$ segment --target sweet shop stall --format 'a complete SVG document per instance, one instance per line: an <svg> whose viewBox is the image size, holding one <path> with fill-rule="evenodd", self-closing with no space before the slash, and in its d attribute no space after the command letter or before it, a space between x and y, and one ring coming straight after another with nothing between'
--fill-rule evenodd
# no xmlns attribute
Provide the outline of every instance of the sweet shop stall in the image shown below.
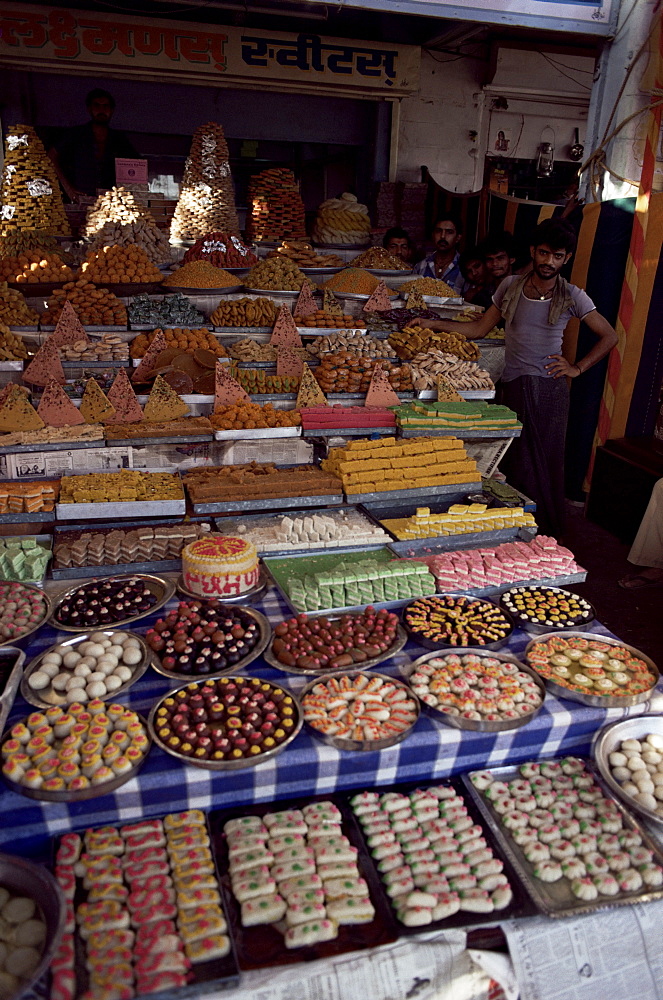
<svg viewBox="0 0 663 1000"><path fill-rule="evenodd" d="M250 225L239 231L221 126L212 122L195 133L175 220L180 256L129 191L114 188L90 206L84 255L65 250L66 222L54 177L35 133L21 125L8 135L1 235L0 360L0 729L0 996L17 998L37 982L51 999L213 995L256 970L382 948L410 934L494 925L535 915L564 919L663 895L663 724L650 707L660 676L652 659L601 625L601 611L571 589L587 575L570 550L538 532L535 504L492 474L522 428L513 412L495 402L489 362L500 332L480 343L427 328L427 318L473 315L443 282L420 278L370 241L370 217L350 195L322 207L309 235L295 177L282 168L255 174ZM203 164L213 197L197 197Z"/></svg>

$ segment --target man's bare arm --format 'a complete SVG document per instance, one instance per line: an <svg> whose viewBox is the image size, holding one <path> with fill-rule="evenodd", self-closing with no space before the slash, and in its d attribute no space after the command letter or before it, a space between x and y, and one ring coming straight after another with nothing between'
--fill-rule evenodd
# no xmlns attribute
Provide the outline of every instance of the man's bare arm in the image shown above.
<svg viewBox="0 0 663 1000"><path fill-rule="evenodd" d="M496 324L501 318L501 312L495 305L491 305L478 319L468 322L462 322L444 319L434 320L422 318L416 321L430 329L451 332L462 333L470 340L483 338Z"/></svg>

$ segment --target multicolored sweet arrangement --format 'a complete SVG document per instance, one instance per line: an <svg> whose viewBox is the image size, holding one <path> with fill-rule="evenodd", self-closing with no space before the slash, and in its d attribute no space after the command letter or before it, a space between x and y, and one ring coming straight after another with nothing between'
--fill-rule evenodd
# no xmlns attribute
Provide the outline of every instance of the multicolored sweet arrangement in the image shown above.
<svg viewBox="0 0 663 1000"><path fill-rule="evenodd" d="M408 606L404 613L404 623L415 638L424 639L431 644L463 647L488 645L505 641L513 630L513 625L506 615L495 605L488 601L464 596L441 595L419 599Z"/></svg>
<svg viewBox="0 0 663 1000"><path fill-rule="evenodd" d="M586 625L594 619L595 613L590 603L580 596L568 591L557 588L535 587L517 587L505 592L500 599L503 606L520 623L543 627L547 626L555 630L576 628L582 625Z"/></svg>
<svg viewBox="0 0 663 1000"><path fill-rule="evenodd" d="M104 581L94 581L78 588L68 595L55 609L54 619L59 624L84 630L92 626L106 626L118 622L136 618L146 614L158 601L157 595L140 576L114 578Z"/></svg>
<svg viewBox="0 0 663 1000"><path fill-rule="evenodd" d="M441 655L419 663L409 679L413 692L427 705L449 716L477 722L491 722L514 721L530 715L538 710L543 702L543 693L532 677L515 662L473 653Z"/></svg>
<svg viewBox="0 0 663 1000"><path fill-rule="evenodd" d="M147 645L156 655L164 671L196 677L222 672L244 660L256 646L260 638L260 629L254 617L240 607L236 608L216 600L208 601L191 600L181 602L163 618L159 618L146 635Z"/></svg>
<svg viewBox="0 0 663 1000"><path fill-rule="evenodd" d="M560 686L584 695L629 697L640 695L654 687L658 678L646 661L630 648L601 641L600 637L565 636L561 634L534 643L527 653L527 661L543 678L553 681Z"/></svg>
<svg viewBox="0 0 663 1000"><path fill-rule="evenodd" d="M98 698L49 708L42 712L34 712L21 722L14 725L2 744L2 773L10 781L31 789L49 793L66 792L83 792L106 784L133 771L142 762L150 747L150 741L144 724L136 713L119 704L107 704Z"/></svg>
<svg viewBox="0 0 663 1000"><path fill-rule="evenodd" d="M241 913L241 924L245 928L284 922L284 945L289 949L313 945L337 938L340 926L370 923L376 917L367 882L361 877L358 865L358 849L352 845L343 830L341 813L334 803L322 800L297 809L242 816L228 821L224 826L232 891Z"/></svg>
<svg viewBox="0 0 663 1000"><path fill-rule="evenodd" d="M33 587L27 587L19 582L1 582L0 587L0 641L4 643L17 639L39 626L44 620L47 614L47 604L42 594Z"/></svg>
<svg viewBox="0 0 663 1000"><path fill-rule="evenodd" d="M396 742L406 734L416 723L419 712L417 702L401 682L387 678L366 673L348 674L338 674L317 683L302 697L304 720L314 729L326 737L334 737L335 745L340 748L344 740L360 742L364 744L386 740Z"/></svg>
<svg viewBox="0 0 663 1000"><path fill-rule="evenodd" d="M503 862L495 856L484 836L484 831L469 815L463 798L451 786L440 785L416 790L409 795L393 792L380 793L368 791L357 794L350 801L399 922L407 926L416 927L448 919L460 911L485 914L506 909L512 901L513 893L507 877L503 872Z"/></svg>
<svg viewBox="0 0 663 1000"><path fill-rule="evenodd" d="M643 844L641 834L625 819L615 800L605 795L582 760L568 756L559 761L530 762L519 766L520 776L507 781L496 779L490 771L476 771L471 776L472 784L485 798L517 853L523 854L525 871L544 884L559 883L561 892L570 900L593 901L600 897L618 900L644 888L654 889L663 886L663 868L654 861L653 852Z"/></svg>

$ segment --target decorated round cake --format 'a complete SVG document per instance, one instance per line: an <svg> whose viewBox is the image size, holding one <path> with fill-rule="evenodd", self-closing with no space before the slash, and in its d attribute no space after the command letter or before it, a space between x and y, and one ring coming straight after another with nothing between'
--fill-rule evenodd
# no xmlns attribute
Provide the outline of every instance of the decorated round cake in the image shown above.
<svg viewBox="0 0 663 1000"><path fill-rule="evenodd" d="M229 597L245 593L257 585L259 577L259 566L257 550L254 544L238 537L215 534L210 534L187 545L182 551L182 566L183 582L188 590L202 597Z"/></svg>

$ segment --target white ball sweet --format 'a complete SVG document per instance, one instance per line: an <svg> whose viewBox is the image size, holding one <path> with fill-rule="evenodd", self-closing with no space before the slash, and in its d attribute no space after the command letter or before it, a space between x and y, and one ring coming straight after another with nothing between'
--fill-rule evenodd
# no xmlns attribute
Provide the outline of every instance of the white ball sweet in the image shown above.
<svg viewBox="0 0 663 1000"><path fill-rule="evenodd" d="M51 679L57 675L60 671L60 666L53 662L43 663L43 661L40 665L40 671L46 674Z"/></svg>
<svg viewBox="0 0 663 1000"><path fill-rule="evenodd" d="M119 644L112 644L107 651L106 656L115 656L118 663L122 657L123 653L123 646Z"/></svg>
<svg viewBox="0 0 663 1000"><path fill-rule="evenodd" d="M30 675L28 682L30 688L34 690L42 690L50 685L51 679L48 674L41 671L36 671Z"/></svg>
<svg viewBox="0 0 663 1000"><path fill-rule="evenodd" d="M121 644L129 637L129 633L122 631L115 631L112 635L113 642L117 644Z"/></svg>
<svg viewBox="0 0 663 1000"><path fill-rule="evenodd" d="M635 772L644 768L644 763L643 765L642 759L639 753L635 755L630 757L629 757L626 765L630 771Z"/></svg>
<svg viewBox="0 0 663 1000"><path fill-rule="evenodd" d="M84 678L90 675L91 671L91 667L86 663L80 662L74 669L74 676L77 677Z"/></svg>
<svg viewBox="0 0 663 1000"><path fill-rule="evenodd" d="M51 685L54 690L60 692L65 690L70 679L71 679L71 675L67 673L59 673L51 680Z"/></svg>
<svg viewBox="0 0 663 1000"><path fill-rule="evenodd" d="M631 772L625 767L618 766L613 768L612 773L615 780L620 781L626 781L630 780L631 776Z"/></svg>
<svg viewBox="0 0 663 1000"><path fill-rule="evenodd" d="M663 761L663 755L659 752L655 750L645 750L642 755L643 761L647 764L652 764L656 765Z"/></svg>
<svg viewBox="0 0 663 1000"><path fill-rule="evenodd" d="M109 653L105 653L104 656L100 657L97 662L97 669L103 669L106 665L110 666L114 668L118 665L119 661L115 656Z"/></svg>
<svg viewBox="0 0 663 1000"><path fill-rule="evenodd" d="M655 810L657 805L656 798L651 794L640 791L634 796L634 800L640 805L651 810Z"/></svg>
<svg viewBox="0 0 663 1000"><path fill-rule="evenodd" d="M99 643L103 643L108 637L104 632L100 631L96 631L91 633L89 638L91 642Z"/></svg>
<svg viewBox="0 0 663 1000"><path fill-rule="evenodd" d="M95 669L97 661L95 657L86 655L82 657L77 666L84 665L91 669Z"/></svg>
<svg viewBox="0 0 663 1000"><path fill-rule="evenodd" d="M118 666L114 672L116 676L120 678L123 683L131 679L132 675L132 671L126 666Z"/></svg>
<svg viewBox="0 0 663 1000"><path fill-rule="evenodd" d="M116 668L117 664L107 663L102 664L101 661L98 665L98 670L102 673L107 677L111 675Z"/></svg>
<svg viewBox="0 0 663 1000"><path fill-rule="evenodd" d="M628 739L623 741L621 745L621 751L634 751L641 752L642 748L640 741L633 739Z"/></svg>
<svg viewBox="0 0 663 1000"><path fill-rule="evenodd" d="M121 687L123 682L122 679L115 674L111 674L110 676L106 677L105 684L108 693L116 691Z"/></svg>
<svg viewBox="0 0 663 1000"><path fill-rule="evenodd" d="M655 734L649 734L646 739L646 742L657 751L663 752L663 735Z"/></svg>
<svg viewBox="0 0 663 1000"><path fill-rule="evenodd" d="M78 687L84 686L86 682L85 678L70 675L66 683L65 688L66 691L69 691Z"/></svg>
<svg viewBox="0 0 663 1000"><path fill-rule="evenodd" d="M74 650L71 650L64 655L62 663L65 667L71 669L75 667L81 659L81 654Z"/></svg>
<svg viewBox="0 0 663 1000"><path fill-rule="evenodd" d="M628 759L625 754L616 751L609 754L609 760L610 764L614 767L625 767Z"/></svg>
<svg viewBox="0 0 663 1000"><path fill-rule="evenodd" d="M88 696L93 699L102 697L106 694L107 690L105 683L99 681L88 684L85 689Z"/></svg>
<svg viewBox="0 0 663 1000"><path fill-rule="evenodd" d="M88 701L88 696L84 688L77 687L69 690L66 693L65 699L68 704L72 704L76 702L85 703Z"/></svg>
<svg viewBox="0 0 663 1000"><path fill-rule="evenodd" d="M105 651L105 647L100 643L93 643L91 642L87 644L86 655L88 656L92 656L96 658L102 657Z"/></svg>
<svg viewBox="0 0 663 1000"><path fill-rule="evenodd" d="M134 666L141 662L143 655L139 647L129 646L125 646L122 659L123 663L129 666Z"/></svg>
<svg viewBox="0 0 663 1000"><path fill-rule="evenodd" d="M42 665L51 664L58 666L60 666L62 662L62 654L54 652L50 652L45 654L42 660Z"/></svg>

